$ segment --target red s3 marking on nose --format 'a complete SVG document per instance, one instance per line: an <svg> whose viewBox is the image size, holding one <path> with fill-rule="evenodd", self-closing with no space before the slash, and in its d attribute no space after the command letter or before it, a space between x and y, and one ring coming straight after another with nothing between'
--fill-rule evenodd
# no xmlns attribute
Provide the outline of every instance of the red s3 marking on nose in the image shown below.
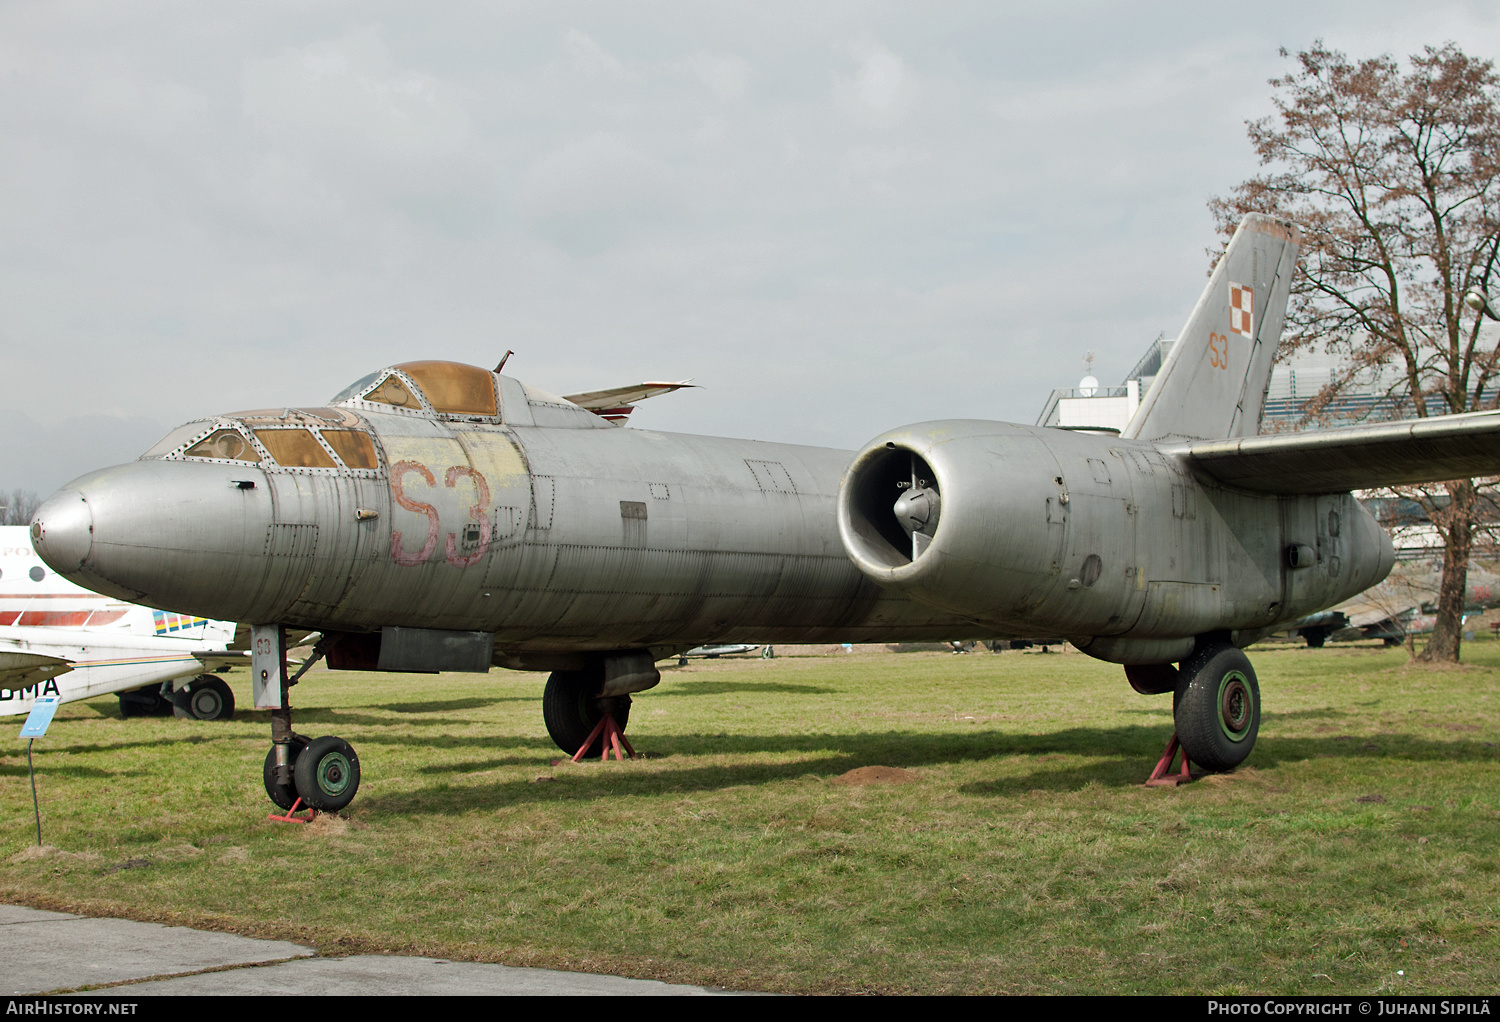
<svg viewBox="0 0 1500 1022"><path fill-rule="evenodd" d="M391 555L396 564L404 566L416 566L426 561L436 547L439 529L439 518L437 510L433 505L411 499L403 493L403 476L409 472L419 472L430 486L436 486L436 481L432 473L424 466L412 461L400 461L391 466L391 488L396 502L405 509L426 515L428 522L426 542L415 554L405 553L402 544L403 532L393 529L391 536Z"/></svg>
<svg viewBox="0 0 1500 1022"><path fill-rule="evenodd" d="M397 565L414 566L427 562L436 548L440 527L439 512L434 505L408 497L404 492L404 475L413 472L420 474L430 487L436 487L436 478L427 467L413 461L399 461L391 466L391 488L396 502L405 509L424 515L427 519L427 537L422 547L414 552L407 552L402 545L403 533L393 529L391 536L391 555ZM449 532L445 540L446 561L455 567L464 568L479 562L487 554L493 531L488 516L490 489L482 473L468 466L452 466L445 471L444 486L454 489L459 478L468 478L474 487L476 500L469 508L468 517L479 526L479 541L473 552L467 555L461 554L457 534Z"/></svg>
<svg viewBox="0 0 1500 1022"><path fill-rule="evenodd" d="M480 561L487 552L491 537L491 527L487 511L490 499L489 488L483 474L467 466L455 466L448 469L445 476L445 486L454 487L457 478L464 475L470 478L476 490L476 502L470 507L469 516L480 527L480 539L475 552L466 557L459 554L456 534L449 532L445 539L446 560L456 567L467 567Z"/></svg>

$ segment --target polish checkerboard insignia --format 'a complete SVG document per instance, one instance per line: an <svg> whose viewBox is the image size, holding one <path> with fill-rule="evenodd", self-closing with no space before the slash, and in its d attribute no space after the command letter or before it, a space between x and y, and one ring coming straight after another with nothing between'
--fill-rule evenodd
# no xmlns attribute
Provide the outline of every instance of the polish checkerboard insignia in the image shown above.
<svg viewBox="0 0 1500 1022"><path fill-rule="evenodd" d="M1236 283L1230 282L1230 327L1233 332L1249 338L1253 336L1253 288Z"/></svg>

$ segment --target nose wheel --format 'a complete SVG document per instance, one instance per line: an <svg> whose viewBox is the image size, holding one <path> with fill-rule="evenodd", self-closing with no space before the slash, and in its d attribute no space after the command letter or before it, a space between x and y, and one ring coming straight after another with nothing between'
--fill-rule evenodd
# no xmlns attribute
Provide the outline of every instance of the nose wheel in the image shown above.
<svg viewBox="0 0 1500 1022"><path fill-rule="evenodd" d="M297 734L291 742L291 784L277 781L275 745L268 751L263 768L264 787L269 798L277 807L288 813L302 809L334 812L346 807L357 793L361 775L358 756L350 744L335 736L326 736L311 740Z"/></svg>
<svg viewBox="0 0 1500 1022"><path fill-rule="evenodd" d="M361 775L359 759L349 742L333 735L309 739L293 732L289 690L323 654L322 642L294 676L287 677L285 654L286 644L284 628L274 625L252 625L253 696L257 707L271 710L272 745L263 764L263 782L268 798L287 815L269 817L281 821L310 822L291 815L301 808L331 813L347 807L357 793Z"/></svg>

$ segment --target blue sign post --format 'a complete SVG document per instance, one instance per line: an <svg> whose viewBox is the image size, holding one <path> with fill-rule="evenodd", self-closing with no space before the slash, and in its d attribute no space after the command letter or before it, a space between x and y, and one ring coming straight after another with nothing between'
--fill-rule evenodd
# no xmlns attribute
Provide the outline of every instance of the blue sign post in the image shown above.
<svg viewBox="0 0 1500 1022"><path fill-rule="evenodd" d="M36 823L38 848L42 844L39 808L32 762L32 748L35 738L44 736L61 701L61 697L57 695L46 695L37 698L20 732L20 737L28 738L27 758L32 790Z"/></svg>

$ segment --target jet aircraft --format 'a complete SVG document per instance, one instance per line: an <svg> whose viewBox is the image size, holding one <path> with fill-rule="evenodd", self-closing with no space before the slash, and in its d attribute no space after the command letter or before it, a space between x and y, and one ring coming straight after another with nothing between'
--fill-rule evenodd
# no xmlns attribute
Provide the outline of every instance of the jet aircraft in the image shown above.
<svg viewBox="0 0 1500 1022"><path fill-rule="evenodd" d="M1253 214L1239 226L1169 357L1122 436L969 419L922 423L886 433L856 452L626 428L504 374L450 362L412 362L378 369L316 408L277 408L215 416L179 426L135 462L81 476L47 499L31 521L36 548L55 570L95 590L184 613L253 622L255 704L272 709L272 741L262 777L276 805L342 809L358 790L358 755L335 735L309 740L293 731L283 629L291 625L324 633L313 653L337 668L400 671L515 669L550 672L541 703L550 736L569 753L592 743L605 716L625 727L632 697L659 682L655 661L703 644L942 641L956 634L1063 635L1090 656L1121 665L1137 692L1173 693L1176 731L1189 758L1204 770L1230 770L1249 755L1259 729L1260 690L1243 648L1274 629L1374 586L1394 563L1390 540L1350 489L1500 473L1500 413L1483 413L1311 433L1256 436L1301 238L1293 224Z"/></svg>
<svg viewBox="0 0 1500 1022"><path fill-rule="evenodd" d="M25 526L0 526L0 716L28 713L39 695L59 695L63 703L117 692L123 716L165 714L208 720L230 719L235 706L229 685L207 671L248 664L246 654L226 648L235 635L235 624L145 608L88 591L47 570L35 555Z"/></svg>

